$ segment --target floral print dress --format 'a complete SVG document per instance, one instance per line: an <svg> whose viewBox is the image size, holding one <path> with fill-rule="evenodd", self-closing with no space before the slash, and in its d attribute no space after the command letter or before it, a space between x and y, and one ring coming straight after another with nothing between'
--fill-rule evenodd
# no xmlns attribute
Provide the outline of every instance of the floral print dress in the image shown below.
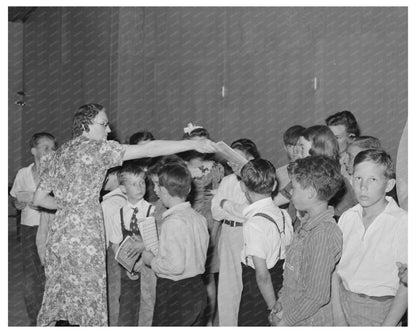
<svg viewBox="0 0 416 333"><path fill-rule="evenodd" d="M211 204L213 194L218 188L221 181L224 176L224 168L220 163L210 160L203 160L200 166L191 168L189 168L193 179L193 188L191 194L192 208L205 217L207 221L207 225L210 236L210 241L207 255L206 270L207 273L218 273L219 267L218 242L221 230L221 224L212 217Z"/></svg>
<svg viewBox="0 0 416 333"><path fill-rule="evenodd" d="M95 140L80 136L62 145L56 152L46 156L41 162L42 172L39 189L47 192L52 191L58 206L57 212L49 227L45 263L46 285L41 309L38 316L38 326L48 326L53 325L59 320L68 320L71 325L90 326L108 326L107 307L105 256L105 241L102 211L99 201L99 193L102 186L107 169L121 164L125 150L117 141Z"/></svg>

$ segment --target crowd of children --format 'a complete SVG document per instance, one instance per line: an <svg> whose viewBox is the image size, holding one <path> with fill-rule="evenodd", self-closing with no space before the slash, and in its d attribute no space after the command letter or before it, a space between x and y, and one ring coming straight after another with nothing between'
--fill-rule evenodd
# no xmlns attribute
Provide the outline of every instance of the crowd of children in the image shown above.
<svg viewBox="0 0 416 333"><path fill-rule="evenodd" d="M269 161L261 158L256 145L252 140L244 138L231 142L231 148L248 161L244 166L221 160L215 155L191 151L174 155L123 162L123 166L109 169L103 185L102 201L107 251L107 297L109 326L393 326L400 325L407 310L407 213L395 195L395 173L392 158L383 149L380 140L371 136L362 136L354 116L350 111L342 111L328 117L325 124L305 128L299 125L292 126L284 133L283 142L289 163L277 168ZM42 301L44 248L47 237L47 221L53 214L31 204L39 177L37 171L40 158L49 150L57 148L54 137L48 133L37 133L32 138L31 147L34 163L18 172L11 193L17 208L22 210L22 245L31 247L24 257L26 307L33 326ZM146 247L139 225L149 216L153 216L158 238L158 251L152 251ZM120 245L128 235L134 240L126 255L136 263L130 272L115 259ZM197 140L210 137L206 128L189 124L184 130L183 140ZM130 137L130 144L145 144L154 138L150 132L137 132Z"/></svg>

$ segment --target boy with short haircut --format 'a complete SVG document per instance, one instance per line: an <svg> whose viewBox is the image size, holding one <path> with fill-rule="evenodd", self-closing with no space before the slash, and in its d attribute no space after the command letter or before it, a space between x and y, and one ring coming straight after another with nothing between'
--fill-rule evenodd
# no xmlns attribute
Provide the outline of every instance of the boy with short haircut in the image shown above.
<svg viewBox="0 0 416 333"><path fill-rule="evenodd" d="M352 183L353 165L355 157L358 153L364 150L371 149L381 149L381 143L379 139L375 137L369 136L361 136L356 138L347 146L346 153L346 157L343 161L345 168L347 172L350 177L348 177L351 183Z"/></svg>
<svg viewBox="0 0 416 333"><path fill-rule="evenodd" d="M326 124L334 134L336 137L338 142L340 158L341 166L341 172L344 176L348 176L344 166L344 160L346 157L346 151L348 144L352 142L354 139L360 135L360 129L356 119L352 112L345 110L331 115L324 120Z"/></svg>
<svg viewBox="0 0 416 333"><path fill-rule="evenodd" d="M290 163L298 158L299 158L299 149L297 145L297 142L302 133L305 129L303 126L298 125L294 125L286 130L283 136L284 148L287 154L287 157ZM286 186L287 186L290 181L287 169L288 165L289 164L279 167L276 171L277 178L278 182L278 191L282 190Z"/></svg>
<svg viewBox="0 0 416 333"><path fill-rule="evenodd" d="M107 278L108 312L109 326L117 326L118 322L119 310L120 284L120 268L118 263L115 259L115 253L109 242L108 230L112 227L108 226L112 221L112 216L118 213L122 207L126 205L127 201L126 195L121 191L117 177L117 174L121 167L120 166L109 169L107 172L106 178L103 185L103 191L107 193L102 197L101 207L102 205L104 223L106 236L107 258L106 257L107 269Z"/></svg>
<svg viewBox="0 0 416 333"><path fill-rule="evenodd" d="M26 309L30 321L29 326L36 326L37 316L41 306L43 296L45 280L45 276L41 261L40 254L45 252L40 249L39 255L36 241L38 229L42 215L52 215L49 213L32 204L33 200L33 195L39 182L40 158L56 148L56 141L53 135L45 132L33 134L30 143L30 151L34 158L34 162L28 166L19 170L14 181L10 194L13 198L13 202L16 208L21 211L21 242L23 254L24 294ZM42 243L46 243L47 233L47 228L42 238ZM48 220L48 216L43 216L42 219Z"/></svg>
<svg viewBox="0 0 416 333"><path fill-rule="evenodd" d="M334 209L328 205L329 200L333 197L342 185L343 181L338 161L326 156L310 156L291 163L289 169L293 186L292 200L296 209L307 213L301 219L301 223L286 253L283 287L279 293L281 295L273 310L270 318L273 325L282 326L331 326L333 322L330 302L331 290L331 276L341 255L342 245L342 234L334 219Z"/></svg>
<svg viewBox="0 0 416 333"><path fill-rule="evenodd" d="M399 281L397 262L407 265L407 212L397 206L396 202L385 194L395 186L394 167L390 156L384 151L371 149L359 153L354 159L353 188L359 204L345 212L339 220L339 226L343 233L343 245L342 257L333 278L333 303L335 324L339 325L360 326L396 326L407 309L407 287Z"/></svg>
<svg viewBox="0 0 416 333"><path fill-rule="evenodd" d="M274 166L269 161L262 159L254 159L244 165L241 171L241 187L250 205L244 209L243 213L247 220L243 226L244 247L241 252L242 278L243 287L238 315L238 326L269 326L268 316L276 301L277 297L276 292L281 288L283 279L283 265L286 253L286 248L290 243L293 233L291 220L287 213L277 207L271 197L273 190L277 187L276 172Z"/></svg>
<svg viewBox="0 0 416 333"><path fill-rule="evenodd" d="M155 185L155 189L162 202L168 209L163 215L162 231L160 236L159 251L155 257L149 250L142 253L144 263L151 266L157 276L156 299L152 326L192 326L203 325L203 312L207 303L206 289L201 276L204 272L209 239L206 219L201 215L192 209L190 203L186 199L191 189L192 179L190 172L185 166L175 163L168 163L161 168L158 173L160 183Z"/></svg>
<svg viewBox="0 0 416 333"><path fill-rule="evenodd" d="M113 213L107 226L107 231L108 237L115 254L120 244L127 236L131 236L135 241L135 247L129 250L129 256L137 258L132 274L121 267L120 290L120 301L119 309L118 326L138 326L140 306L140 297L141 281L140 272L143 264L139 257L144 248L138 225L140 218L144 218L153 214L154 207L143 199L146 191L145 178L145 173L143 169L139 167L134 163L125 162L119 171L117 175L121 192L127 197L127 202L125 206Z"/></svg>

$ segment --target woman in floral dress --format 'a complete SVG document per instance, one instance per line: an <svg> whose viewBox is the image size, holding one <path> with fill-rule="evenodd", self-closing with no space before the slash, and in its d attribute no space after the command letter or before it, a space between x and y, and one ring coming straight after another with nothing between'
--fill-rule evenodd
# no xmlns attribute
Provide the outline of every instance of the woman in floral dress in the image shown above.
<svg viewBox="0 0 416 333"><path fill-rule="evenodd" d="M49 225L45 263L46 285L41 309L38 318L38 326L64 325L103 326L108 325L107 312L104 227L101 207L99 203L99 194L107 169L122 164L123 160L171 154L192 149L196 149L202 152L213 152L215 148L210 141L199 142L187 141L153 141L145 145L121 145L114 141L107 141L107 134L111 132L105 110L100 104L88 104L80 107L74 117L73 128L73 139L62 145L56 152L46 156L42 162L43 170L40 183L34 197L34 204L51 209L57 209L56 215Z"/></svg>

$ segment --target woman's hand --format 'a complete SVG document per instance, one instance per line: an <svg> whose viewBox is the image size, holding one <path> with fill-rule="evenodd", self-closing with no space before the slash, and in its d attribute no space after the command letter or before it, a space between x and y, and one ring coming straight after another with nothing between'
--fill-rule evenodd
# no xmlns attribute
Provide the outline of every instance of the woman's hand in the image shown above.
<svg viewBox="0 0 416 333"><path fill-rule="evenodd" d="M203 140L189 140L194 143L194 149L201 153L214 153L216 152L216 148L215 143L210 140L206 139L201 139Z"/></svg>

